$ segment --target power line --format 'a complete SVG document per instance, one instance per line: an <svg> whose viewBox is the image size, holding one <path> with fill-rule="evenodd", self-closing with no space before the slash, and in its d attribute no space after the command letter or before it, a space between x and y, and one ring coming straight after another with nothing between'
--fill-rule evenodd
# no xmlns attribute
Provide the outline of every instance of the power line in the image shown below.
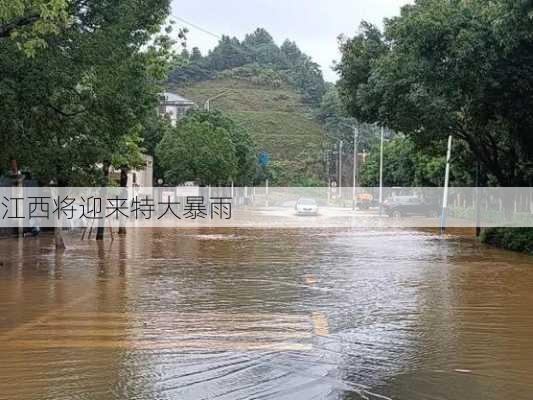
<svg viewBox="0 0 533 400"><path fill-rule="evenodd" d="M171 17L182 22L183 23L217 39L222 40L225 36L231 39L230 35L222 35L215 33L185 19L175 15L171 15ZM244 42L239 40L239 45L241 46L237 46L230 41L228 44L234 49L244 55L249 56L251 55L244 50L247 50L253 54L258 50L252 47L251 47ZM232 37L237 38L237 35Z"/></svg>
<svg viewBox="0 0 533 400"><path fill-rule="evenodd" d="M222 39L222 35L217 34L205 29L198 25L188 21L178 16L172 15L171 16L171 17L180 21L185 24L198 30L204 33L214 37L218 39Z"/></svg>

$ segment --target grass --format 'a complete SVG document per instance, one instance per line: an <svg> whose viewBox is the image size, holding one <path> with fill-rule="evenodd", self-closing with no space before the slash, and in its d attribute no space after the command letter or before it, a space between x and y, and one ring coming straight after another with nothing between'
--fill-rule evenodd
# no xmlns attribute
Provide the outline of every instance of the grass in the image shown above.
<svg viewBox="0 0 533 400"><path fill-rule="evenodd" d="M320 160L322 156L322 146L325 136L320 125L310 117L310 112L302 102L299 94L288 85L284 84L278 87L257 86L246 80L221 78L210 81L201 82L188 87L175 89L176 92L192 100L201 108L207 99L230 89L230 92L212 102L211 109L218 109L227 113L239 124L248 129L256 142L258 149L266 151L270 154L272 161L287 164L296 163L295 168L301 169L303 165L310 165L309 160Z"/></svg>

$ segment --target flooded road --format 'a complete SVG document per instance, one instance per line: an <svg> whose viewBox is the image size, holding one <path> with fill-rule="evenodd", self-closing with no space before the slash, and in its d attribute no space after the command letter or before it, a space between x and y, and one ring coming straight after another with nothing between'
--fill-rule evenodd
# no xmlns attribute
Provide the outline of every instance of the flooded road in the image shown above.
<svg viewBox="0 0 533 400"><path fill-rule="evenodd" d="M67 236L67 251L56 253L51 236L21 241L0 239L0 399L99 399L303 399L531 399L533 395L533 257L483 247L470 239L453 237L443 240L431 233L408 230L211 230L130 230L127 237L102 244Z"/></svg>

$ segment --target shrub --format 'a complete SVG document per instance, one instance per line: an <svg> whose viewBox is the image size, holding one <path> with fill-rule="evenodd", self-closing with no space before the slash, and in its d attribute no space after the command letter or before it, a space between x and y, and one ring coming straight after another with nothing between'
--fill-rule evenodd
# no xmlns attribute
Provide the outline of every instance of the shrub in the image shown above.
<svg viewBox="0 0 533 400"><path fill-rule="evenodd" d="M525 252L533 255L533 228L489 228L484 231L481 238L482 242L491 245L514 251Z"/></svg>

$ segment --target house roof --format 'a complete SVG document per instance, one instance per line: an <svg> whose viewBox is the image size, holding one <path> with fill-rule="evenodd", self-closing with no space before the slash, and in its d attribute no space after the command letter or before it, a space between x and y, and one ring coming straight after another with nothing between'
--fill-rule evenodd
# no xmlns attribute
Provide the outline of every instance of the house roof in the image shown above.
<svg viewBox="0 0 533 400"><path fill-rule="evenodd" d="M194 105L194 102L186 98L171 92L166 92L161 95L164 97L164 102L168 104L170 103L190 105Z"/></svg>

